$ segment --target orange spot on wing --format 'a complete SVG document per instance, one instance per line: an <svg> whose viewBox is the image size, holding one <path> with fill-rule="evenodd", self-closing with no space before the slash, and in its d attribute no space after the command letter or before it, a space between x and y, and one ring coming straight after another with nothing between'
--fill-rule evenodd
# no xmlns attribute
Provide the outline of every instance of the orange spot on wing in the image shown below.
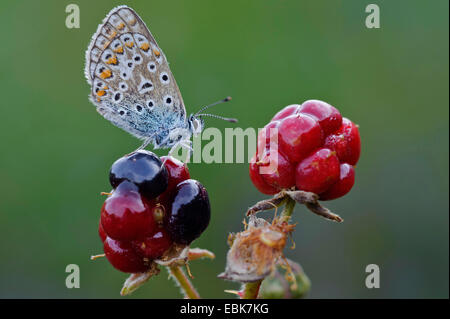
<svg viewBox="0 0 450 319"><path fill-rule="evenodd" d="M104 96L106 93L107 92L103 90L99 90L97 93L98 96Z"/></svg>
<svg viewBox="0 0 450 319"><path fill-rule="evenodd" d="M133 47L134 43L135 42L130 41L132 42L125 43L126 46L130 48Z"/></svg>
<svg viewBox="0 0 450 319"><path fill-rule="evenodd" d="M144 43L139 47L146 52L149 50L149 45L148 43Z"/></svg>
<svg viewBox="0 0 450 319"><path fill-rule="evenodd" d="M158 58L160 56L160 52L158 50L154 49L153 48L153 52Z"/></svg>
<svg viewBox="0 0 450 319"><path fill-rule="evenodd" d="M118 57L114 56L110 58L105 62L108 64L112 64L117 65L117 58Z"/></svg>
<svg viewBox="0 0 450 319"><path fill-rule="evenodd" d="M110 70L107 69L103 71L100 75L101 78L104 79L111 77L112 73L111 70Z"/></svg>
<svg viewBox="0 0 450 319"><path fill-rule="evenodd" d="M125 26L123 22L121 22L117 27L117 29L122 30Z"/></svg>
<svg viewBox="0 0 450 319"><path fill-rule="evenodd" d="M121 46L117 47L117 48L113 50L113 52L117 53L121 53L119 54L123 53L123 48L124 47Z"/></svg>

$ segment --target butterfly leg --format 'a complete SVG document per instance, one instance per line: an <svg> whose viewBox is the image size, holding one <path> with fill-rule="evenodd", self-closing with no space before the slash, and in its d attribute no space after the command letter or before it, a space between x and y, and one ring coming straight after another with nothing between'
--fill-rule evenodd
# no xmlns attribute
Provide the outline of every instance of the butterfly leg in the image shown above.
<svg viewBox="0 0 450 319"><path fill-rule="evenodd" d="M178 142L172 146L167 155L167 156L163 162L162 165L163 167L165 164L165 163L170 156L172 156L172 155L177 148L180 144L180 142Z"/></svg>
<svg viewBox="0 0 450 319"><path fill-rule="evenodd" d="M183 162L187 163L191 156L191 154L193 150L191 146L192 142L189 140L183 140L176 142L171 148L168 153L168 156L172 156L180 145L182 149L186 149L188 154L187 155L186 160ZM164 160L163 165L165 162Z"/></svg>
<svg viewBox="0 0 450 319"><path fill-rule="evenodd" d="M185 162L187 163L191 157L193 150L192 145L192 141L188 139L178 142L181 146L183 148L187 150L187 155L186 160Z"/></svg>
<svg viewBox="0 0 450 319"><path fill-rule="evenodd" d="M152 141L153 137L153 135L149 137L144 140L143 144L134 151L135 152L145 149Z"/></svg>

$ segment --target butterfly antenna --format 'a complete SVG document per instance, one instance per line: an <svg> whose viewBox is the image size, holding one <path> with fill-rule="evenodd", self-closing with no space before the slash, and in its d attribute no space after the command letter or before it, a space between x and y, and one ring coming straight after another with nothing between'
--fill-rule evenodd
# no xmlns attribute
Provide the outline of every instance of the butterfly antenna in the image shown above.
<svg viewBox="0 0 450 319"><path fill-rule="evenodd" d="M211 114L196 114L197 117L210 117L223 120L229 122L233 123L237 123L238 121L237 119L233 118L228 118L217 115Z"/></svg>
<svg viewBox="0 0 450 319"><path fill-rule="evenodd" d="M230 101L233 98L229 97L226 97L226 98L206 106L205 106L198 111L198 112L194 114L194 116L199 117L210 117L220 119L229 122L234 123L238 122L237 119L233 118L228 118L212 114L210 114L202 113L202 112L211 107L216 105Z"/></svg>
<svg viewBox="0 0 450 319"><path fill-rule="evenodd" d="M232 98L230 97L226 97L226 98L219 101L213 103L209 105L205 106L202 108L196 113L195 114L196 116L203 112L205 110L213 106L230 101Z"/></svg>

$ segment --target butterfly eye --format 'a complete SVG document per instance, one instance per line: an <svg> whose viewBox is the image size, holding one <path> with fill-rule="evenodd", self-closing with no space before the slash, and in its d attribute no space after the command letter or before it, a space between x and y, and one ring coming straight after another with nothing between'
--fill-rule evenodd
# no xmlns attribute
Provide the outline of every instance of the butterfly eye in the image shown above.
<svg viewBox="0 0 450 319"><path fill-rule="evenodd" d="M160 78L161 83L166 84L168 84L170 81L167 73L166 72L162 72L164 73L161 73Z"/></svg>
<svg viewBox="0 0 450 319"><path fill-rule="evenodd" d="M148 70L153 73L156 71L156 64L153 62L149 62L147 65Z"/></svg>

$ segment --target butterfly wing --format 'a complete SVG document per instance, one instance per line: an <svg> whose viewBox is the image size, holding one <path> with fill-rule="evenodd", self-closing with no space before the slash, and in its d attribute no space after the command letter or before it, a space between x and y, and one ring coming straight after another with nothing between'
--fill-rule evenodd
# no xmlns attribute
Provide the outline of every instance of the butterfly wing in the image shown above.
<svg viewBox="0 0 450 319"><path fill-rule="evenodd" d="M86 53L85 75L91 87L90 97L100 114L117 126L141 139L154 136L156 142L163 140L172 129L186 127L186 113L184 103L178 87L168 65L167 59L142 19L131 8L124 6L119 6L110 11L93 36L90 44Z"/></svg>

